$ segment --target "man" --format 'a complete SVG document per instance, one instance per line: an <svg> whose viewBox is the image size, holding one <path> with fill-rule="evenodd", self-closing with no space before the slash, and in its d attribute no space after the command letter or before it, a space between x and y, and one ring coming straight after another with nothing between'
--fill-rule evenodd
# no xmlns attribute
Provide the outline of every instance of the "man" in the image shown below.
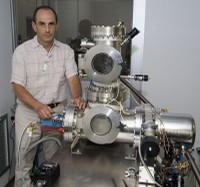
<svg viewBox="0 0 200 187"><path fill-rule="evenodd" d="M17 158L15 177L15 187L26 187L31 186L31 181L29 175L37 149L37 146L33 147L31 150L27 151L30 147L38 142L43 134L39 125L28 126L36 120L39 119L49 119L53 117L53 113L61 113L64 107L63 102L66 98L66 83L67 81L71 92L72 98L71 102L80 109L85 109L86 105L85 101L82 98L82 90L80 81L77 75L77 67L74 58L74 52L69 46L60 42L55 39L55 35L58 27L58 20L56 12L51 7L45 6L40 6L34 11L32 25L32 26L37 35L32 39L27 41L17 47L13 55L12 62L12 70L11 83L12 81L14 91L17 97L17 105L15 118L16 130L16 138ZM58 148L57 143L52 141L46 141L43 146L44 156L46 160L50 159ZM61 134L58 133L54 133L56 138Z"/></svg>

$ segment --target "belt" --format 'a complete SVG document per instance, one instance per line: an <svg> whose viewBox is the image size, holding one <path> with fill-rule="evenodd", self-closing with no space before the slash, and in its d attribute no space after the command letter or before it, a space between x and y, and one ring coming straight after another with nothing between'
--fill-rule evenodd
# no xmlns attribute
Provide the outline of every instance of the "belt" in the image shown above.
<svg viewBox="0 0 200 187"><path fill-rule="evenodd" d="M60 104L60 102L56 102L58 103L53 103L46 105L49 106L50 108L54 108Z"/></svg>

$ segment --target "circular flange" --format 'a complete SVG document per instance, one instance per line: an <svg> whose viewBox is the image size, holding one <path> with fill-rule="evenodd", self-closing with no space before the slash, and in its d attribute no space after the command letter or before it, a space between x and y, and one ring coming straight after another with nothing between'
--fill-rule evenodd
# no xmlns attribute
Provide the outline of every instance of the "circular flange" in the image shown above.
<svg viewBox="0 0 200 187"><path fill-rule="evenodd" d="M110 46L103 44L98 44L87 51L84 57L84 69L89 79L93 80L97 82L105 83L109 83L115 80L118 78L121 72L122 67L121 65L123 61L120 52L114 48Z"/></svg>
<svg viewBox="0 0 200 187"><path fill-rule="evenodd" d="M83 130L87 138L91 141L98 144L108 144L113 142L116 138L119 132L118 126L119 128L120 122L119 116L112 108L105 106L98 106L88 110L83 118Z"/></svg>

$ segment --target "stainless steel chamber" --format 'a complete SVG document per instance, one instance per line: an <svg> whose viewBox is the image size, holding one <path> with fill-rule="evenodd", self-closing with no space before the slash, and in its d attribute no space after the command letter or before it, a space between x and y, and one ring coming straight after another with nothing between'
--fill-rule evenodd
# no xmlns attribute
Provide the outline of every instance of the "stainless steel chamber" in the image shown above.
<svg viewBox="0 0 200 187"><path fill-rule="evenodd" d="M64 137L66 141L71 143L71 150L73 154L80 154L80 150L76 151L82 142L90 142L95 144L104 146L117 143L127 145L129 154L128 159L133 160L137 163L132 176L130 177L130 168L128 181L131 185L140 186L183 186L183 179L190 169L189 162L185 156L185 153L191 150L195 140L195 123L193 117L188 114L169 113L165 110L156 108L130 85L129 80L131 78L139 81L149 79L141 75L134 76L130 75L125 76L121 74L122 67L124 62L121 53L121 46L139 33L135 27L130 33L126 33L126 28L121 20L117 26L101 26L95 25L91 27L91 35L93 39L93 44L88 45L85 39L81 46L86 48L85 54L79 55L79 69L80 77L88 81L88 85L85 90L86 101L88 102L90 107L84 110L78 110L74 105L68 105L63 112ZM137 105L133 106L127 105L127 100L131 99L136 100Z"/></svg>

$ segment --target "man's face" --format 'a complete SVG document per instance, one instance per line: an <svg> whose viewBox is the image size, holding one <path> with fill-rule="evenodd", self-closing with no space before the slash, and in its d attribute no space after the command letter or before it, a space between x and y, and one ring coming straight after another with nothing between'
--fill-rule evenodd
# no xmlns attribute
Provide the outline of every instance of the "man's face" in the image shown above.
<svg viewBox="0 0 200 187"><path fill-rule="evenodd" d="M37 34L38 42L43 45L50 43L52 43L54 39L57 28L57 26L56 19L54 14L51 10L45 9L39 9L36 15L36 22L32 22L32 26L34 30Z"/></svg>

